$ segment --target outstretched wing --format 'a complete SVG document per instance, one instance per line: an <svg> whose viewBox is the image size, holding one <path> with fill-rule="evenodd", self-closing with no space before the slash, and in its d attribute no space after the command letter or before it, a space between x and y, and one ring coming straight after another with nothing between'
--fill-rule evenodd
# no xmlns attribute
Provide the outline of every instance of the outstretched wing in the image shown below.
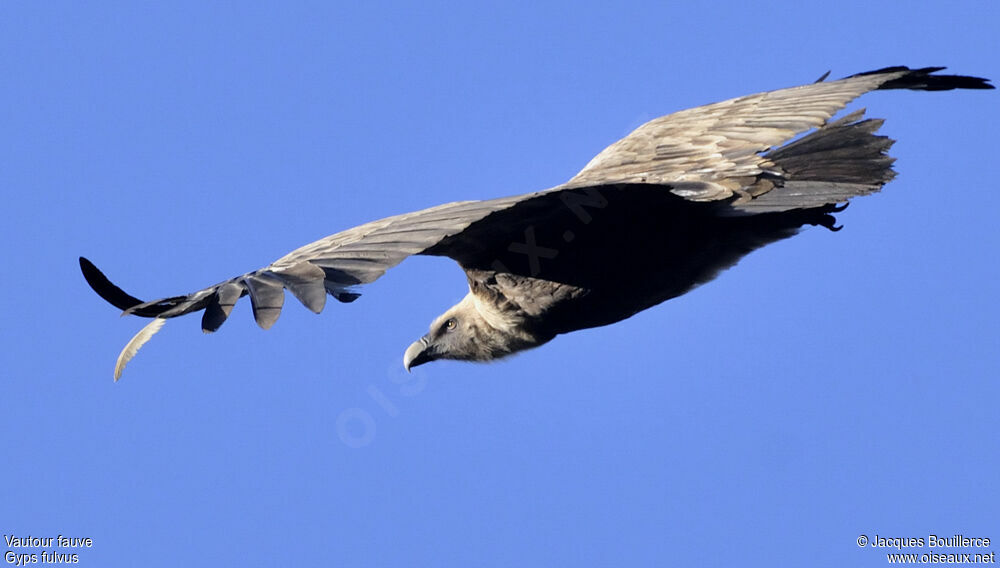
<svg viewBox="0 0 1000 568"><path fill-rule="evenodd" d="M831 117L851 101L867 92L885 89L946 90L959 88L992 89L986 80L974 77L932 74L944 67L932 67L912 70L905 67L891 67L828 82L822 82L750 95L678 112L649 121L599 153L568 184L583 186L616 183L672 184L680 181L701 182L700 186L675 190L676 194L694 201L715 201L737 197L733 205L751 211L770 210L830 204L876 189L882 185L834 187L823 200L800 187L771 198L759 198L775 188L781 188L789 176L777 157L766 152L812 128L823 128ZM855 127L870 135L882 121L861 121L862 110L835 125L842 130ZM796 147L799 155L806 151L830 151L829 143L860 140L846 131L835 137L827 131L822 148ZM874 157L891 145L890 141L867 151L866 157ZM856 162L862 150L855 148L849 158ZM807 202L800 203L793 197L797 194L807 197Z"/></svg>
<svg viewBox="0 0 1000 568"><path fill-rule="evenodd" d="M527 196L518 196L485 201L456 202L371 222L324 238L293 251L267 266L189 294L144 302L126 293L112 283L88 260L80 257L81 268L89 284L105 300L123 310L123 315L163 318L172 318L205 309L201 326L205 332L214 332L225 322L238 298L250 295L255 321L266 330L277 320L283 305L284 289L288 289L304 306L317 313L324 308L327 293L345 303L358 298L353 286L372 282L408 256L421 252L495 211L508 207Z"/></svg>

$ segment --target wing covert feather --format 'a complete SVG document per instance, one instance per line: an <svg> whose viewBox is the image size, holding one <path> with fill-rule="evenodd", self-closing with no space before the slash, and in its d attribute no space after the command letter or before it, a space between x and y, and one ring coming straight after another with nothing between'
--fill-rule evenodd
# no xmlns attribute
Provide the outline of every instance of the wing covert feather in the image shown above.
<svg viewBox="0 0 1000 568"><path fill-rule="evenodd" d="M905 73L898 71L882 74L853 76L841 80L795 87L740 97L667 115L647 122L622 139L610 145L591 160L569 183L584 185L615 183L644 183L667 184L678 181L718 182L728 178L755 177L766 171L767 163L758 155L810 129L819 127L852 100ZM712 199L733 196L731 191Z"/></svg>

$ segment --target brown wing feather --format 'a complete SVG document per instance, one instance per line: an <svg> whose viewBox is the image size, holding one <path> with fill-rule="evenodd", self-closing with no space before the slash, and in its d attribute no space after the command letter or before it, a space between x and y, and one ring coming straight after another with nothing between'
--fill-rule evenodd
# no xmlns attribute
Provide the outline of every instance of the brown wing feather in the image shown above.
<svg viewBox="0 0 1000 568"><path fill-rule="evenodd" d="M780 184L785 172L765 152L810 129L823 127L837 111L862 94L879 89L944 90L959 88L987 89L994 88L981 78L950 75L933 75L944 68L934 67L912 70L905 67L891 67L828 82L822 82L750 95L678 112L649 121L598 154L570 181L570 185L591 185L615 183L641 183L670 184L680 181L704 182L703 191L674 192L688 199L696 201L715 201L741 195L746 202Z"/></svg>
<svg viewBox="0 0 1000 568"><path fill-rule="evenodd" d="M526 196L516 196L486 201L456 202L372 222L321 239L293 251L266 267L222 282L190 294L143 302L127 294L113 284L88 260L81 258L81 265L88 282L103 298L130 314L146 317L171 318L206 309L202 324L205 332L216 331L228 317L236 300L249 294L256 322L266 330L276 321L283 305L283 289L287 288L309 309L318 313L324 308L326 292L343 302L353 301L358 296L350 287L372 282L408 256L422 252L448 237L459 233L471 224L498 210L511 206Z"/></svg>

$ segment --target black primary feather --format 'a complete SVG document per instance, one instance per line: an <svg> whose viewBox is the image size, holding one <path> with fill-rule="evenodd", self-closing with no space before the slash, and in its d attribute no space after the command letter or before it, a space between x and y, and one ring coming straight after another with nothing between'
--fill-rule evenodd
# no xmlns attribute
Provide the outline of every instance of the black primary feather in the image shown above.
<svg viewBox="0 0 1000 568"><path fill-rule="evenodd" d="M87 282L94 291L102 298L114 306L122 310L127 310L144 302L130 295L115 285L90 261L86 258L81 256L79 262L82 272Z"/></svg>
<svg viewBox="0 0 1000 568"><path fill-rule="evenodd" d="M896 66L854 75L851 77L858 76L873 75L899 71L909 71L905 75L888 81L879 86L877 90L906 89L911 90L940 91L958 89L995 89L993 85L989 84L988 79L978 77L955 75L934 75L933 73L946 69L946 67L928 67L916 69L910 69L904 66Z"/></svg>

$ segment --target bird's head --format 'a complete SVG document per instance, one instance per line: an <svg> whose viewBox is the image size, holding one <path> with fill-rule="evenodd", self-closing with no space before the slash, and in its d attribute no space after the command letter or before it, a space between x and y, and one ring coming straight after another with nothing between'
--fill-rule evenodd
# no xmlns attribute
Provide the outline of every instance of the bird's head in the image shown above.
<svg viewBox="0 0 1000 568"><path fill-rule="evenodd" d="M520 350L540 344L534 337L526 333L519 319L502 315L488 302L480 299L471 292L461 301L433 321L428 333L409 346L404 355L404 366L408 371L413 367L439 359L471 361L488 361L500 358Z"/></svg>
<svg viewBox="0 0 1000 568"><path fill-rule="evenodd" d="M479 315L470 299L471 294L432 322L428 333L409 346L404 355L404 366L408 371L413 367L439 359L468 360L490 360L488 352L483 349L484 343L481 339L483 332L482 328L485 323Z"/></svg>

